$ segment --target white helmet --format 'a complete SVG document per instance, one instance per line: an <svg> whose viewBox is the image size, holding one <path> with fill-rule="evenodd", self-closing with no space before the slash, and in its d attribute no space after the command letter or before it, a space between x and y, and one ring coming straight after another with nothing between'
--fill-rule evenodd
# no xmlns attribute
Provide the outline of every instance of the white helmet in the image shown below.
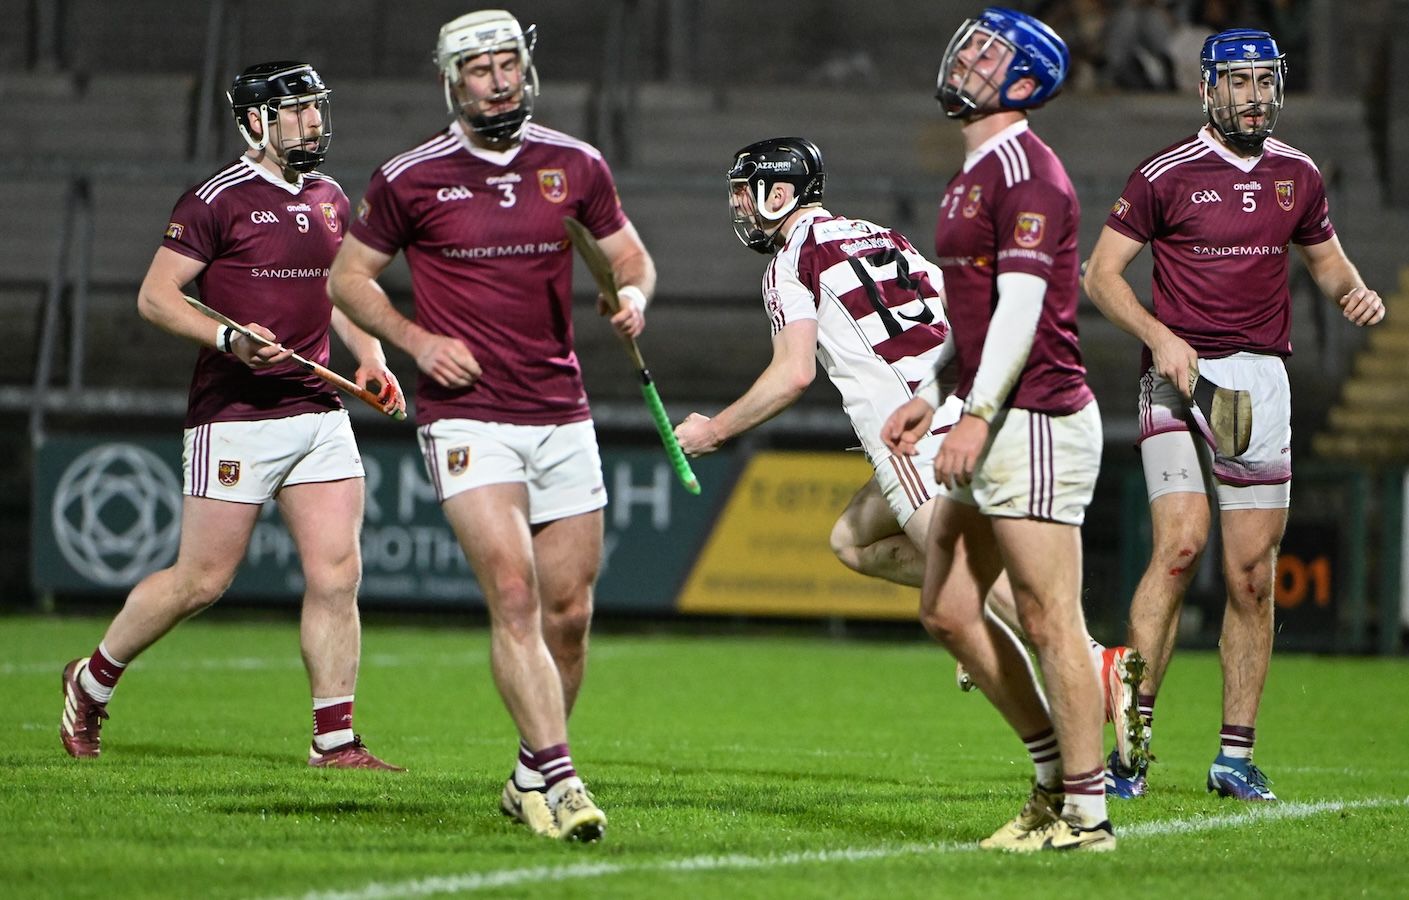
<svg viewBox="0 0 1409 900"><path fill-rule="evenodd" d="M445 24L440 30L435 50L434 61L442 76L447 108L452 115L460 116L473 131L494 143L516 140L532 115L534 100L538 91L538 79L531 59L536 40L536 25L524 30L514 16L503 10L491 9L465 14ZM463 102L456 95L456 89L461 83L460 66L466 59L485 54L505 51L517 53L520 69L523 74L520 103L516 109L490 117L477 109L478 101Z"/></svg>

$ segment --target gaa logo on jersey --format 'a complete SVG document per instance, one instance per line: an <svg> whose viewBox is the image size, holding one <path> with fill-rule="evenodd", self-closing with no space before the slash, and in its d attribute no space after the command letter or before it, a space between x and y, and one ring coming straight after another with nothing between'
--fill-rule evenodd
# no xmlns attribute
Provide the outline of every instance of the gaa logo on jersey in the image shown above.
<svg viewBox="0 0 1409 900"><path fill-rule="evenodd" d="M1014 239L1018 246L1025 248L1032 248L1038 246L1043 240L1045 229L1045 215L1031 212L1020 212L1017 218L1014 230Z"/></svg>
<svg viewBox="0 0 1409 900"><path fill-rule="evenodd" d="M323 202L320 206L323 216L325 222L330 231L336 233L339 229L339 224L336 207L333 203Z"/></svg>
<svg viewBox="0 0 1409 900"><path fill-rule="evenodd" d="M1131 207L1130 202L1123 197L1120 197L1111 209L1111 215L1123 220Z"/></svg>
<svg viewBox="0 0 1409 900"><path fill-rule="evenodd" d="M174 223L169 223L165 232L165 237L174 240L179 240L184 232L184 224Z"/></svg>
<svg viewBox="0 0 1409 900"><path fill-rule="evenodd" d="M224 460L218 460L217 477L220 484L227 487L233 487L238 483L240 476L240 461Z"/></svg>
<svg viewBox="0 0 1409 900"><path fill-rule="evenodd" d="M1279 180L1275 182L1275 192L1279 206L1285 211L1291 211L1295 204L1294 185L1294 181L1290 180Z"/></svg>
<svg viewBox="0 0 1409 900"><path fill-rule="evenodd" d="M463 475L469 467L470 455L470 450L466 445L449 449L446 456L448 472L453 476Z"/></svg>
<svg viewBox="0 0 1409 900"><path fill-rule="evenodd" d="M964 206L961 211L964 218L971 219L977 215L981 199L982 185L974 185L970 190Z"/></svg>
<svg viewBox="0 0 1409 900"><path fill-rule="evenodd" d="M540 190L545 199L553 203L562 203L567 197L567 178L564 169L541 169L537 171Z"/></svg>

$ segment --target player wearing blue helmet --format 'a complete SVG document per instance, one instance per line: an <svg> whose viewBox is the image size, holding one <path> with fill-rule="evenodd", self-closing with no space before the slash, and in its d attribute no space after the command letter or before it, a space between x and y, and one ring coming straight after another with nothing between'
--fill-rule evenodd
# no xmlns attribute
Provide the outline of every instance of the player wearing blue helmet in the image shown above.
<svg viewBox="0 0 1409 900"><path fill-rule="evenodd" d="M1137 691L1141 728L1134 741L1111 752L1105 781L1109 795L1131 799L1146 794L1155 701L1173 652L1181 605L1208 543L1214 507L1219 521L1226 601L1219 644L1224 683L1219 749L1206 779L1209 791L1247 801L1275 801L1269 781L1252 760L1257 716L1271 661L1274 626L1273 596L1278 549L1287 522L1292 474L1290 387L1283 359L1291 354L1291 298L1288 282L1289 247L1296 246L1317 286L1358 327L1381 322L1385 306L1347 257L1333 228L1322 176L1309 156L1271 135L1283 105L1284 59L1276 41L1265 31L1233 29L1208 37L1201 50L1201 92L1207 124L1196 133L1148 157L1131 175L1108 217L1086 268L1085 291L1105 315L1145 345L1139 389L1140 452L1152 517L1152 556L1130 602L1129 643L1142 651L1149 668ZM1246 395L1247 439L1221 444L1202 433L1204 413L1191 408L1193 388L1199 378ZM1146 244L1151 244L1154 268L1149 311L1136 295L1124 272Z"/></svg>
<svg viewBox="0 0 1409 900"><path fill-rule="evenodd" d="M967 155L964 166L950 181L941 200L935 245L956 345L957 387L964 411L935 453L935 480L949 489L935 500L920 609L924 625L957 659L1026 745L1035 769L1034 788L1022 811L979 846L1016 852L1114 849L1117 840L1106 814L1101 757L1103 706L1081 611L1081 527L1099 469L1102 441L1099 409L1087 384L1077 335L1079 203L1061 161L1029 128L1027 112L1058 94L1070 60L1062 39L1040 20L1008 9L991 7L959 27L941 61L937 98L946 115L961 122ZM934 422L934 404L921 394L893 412L881 433L891 452L911 456ZM984 611L984 597L1006 569L1021 624L1036 652L1046 688L1045 701L1025 654L1011 631Z"/></svg>
<svg viewBox="0 0 1409 900"><path fill-rule="evenodd" d="M1024 110L1038 107L1052 99L1060 91L1070 66L1070 56L1066 44L1049 26L1034 17L1001 7L990 7L975 18L967 20L953 36L941 61L936 98L948 117L964 119L998 110ZM982 64L1004 62L1008 63L1002 68Z"/></svg>
<svg viewBox="0 0 1409 900"><path fill-rule="evenodd" d="M1263 30L1231 29L1208 37L1203 46L1200 62L1202 75L1201 92L1206 116L1226 141L1245 155L1256 155L1272 132L1283 104L1285 72L1285 58L1272 36Z"/></svg>

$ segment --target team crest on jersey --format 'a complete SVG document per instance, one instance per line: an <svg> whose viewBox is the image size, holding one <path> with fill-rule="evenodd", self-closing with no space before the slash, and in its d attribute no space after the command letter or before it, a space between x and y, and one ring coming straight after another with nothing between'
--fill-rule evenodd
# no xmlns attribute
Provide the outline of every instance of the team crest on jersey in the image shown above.
<svg viewBox="0 0 1409 900"><path fill-rule="evenodd" d="M555 203L562 203L567 197L567 178L564 169L539 169L537 173L541 194L549 201Z"/></svg>
<svg viewBox="0 0 1409 900"><path fill-rule="evenodd" d="M1113 206L1110 213L1117 218L1123 220L1131 207L1130 202L1123 197L1120 197Z"/></svg>
<svg viewBox="0 0 1409 900"><path fill-rule="evenodd" d="M470 450L466 445L449 449L446 456L448 472L453 476L463 475L468 470L470 459Z"/></svg>
<svg viewBox="0 0 1409 900"><path fill-rule="evenodd" d="M238 483L240 476L240 471L241 463L237 460L219 460L218 464L217 473L218 480L221 485L228 487L233 487Z"/></svg>
<svg viewBox="0 0 1409 900"><path fill-rule="evenodd" d="M184 224L174 223L169 223L165 233L165 237L174 240L179 240L184 232Z"/></svg>
<svg viewBox="0 0 1409 900"><path fill-rule="evenodd" d="M1023 212L1018 215L1014 230L1014 239L1018 246L1025 248L1032 248L1038 246L1043 240L1045 229L1045 215L1031 212Z"/></svg>
<svg viewBox="0 0 1409 900"><path fill-rule="evenodd" d="M974 185L969 192L964 206L961 211L964 218L971 219L975 217L979 211L982 191L982 185Z"/></svg>
<svg viewBox="0 0 1409 900"><path fill-rule="evenodd" d="M1295 204L1294 181L1290 180L1279 180L1275 182L1275 192L1279 206L1285 211L1291 211Z"/></svg>
<svg viewBox="0 0 1409 900"><path fill-rule="evenodd" d="M365 224L368 220L370 212L370 203L364 198L359 201L357 212L358 220Z"/></svg>
<svg viewBox="0 0 1409 900"><path fill-rule="evenodd" d="M320 206L325 222L330 231L336 233L339 229L339 224L336 207L333 203L323 202Z"/></svg>

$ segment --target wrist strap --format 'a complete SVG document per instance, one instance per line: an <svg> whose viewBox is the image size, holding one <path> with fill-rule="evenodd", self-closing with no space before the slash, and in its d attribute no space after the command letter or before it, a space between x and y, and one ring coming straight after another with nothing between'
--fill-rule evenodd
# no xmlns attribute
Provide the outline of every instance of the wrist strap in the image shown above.
<svg viewBox="0 0 1409 900"><path fill-rule="evenodd" d="M235 333L234 329L227 325L220 325L217 329L216 347L226 353L233 353L232 342Z"/></svg>

